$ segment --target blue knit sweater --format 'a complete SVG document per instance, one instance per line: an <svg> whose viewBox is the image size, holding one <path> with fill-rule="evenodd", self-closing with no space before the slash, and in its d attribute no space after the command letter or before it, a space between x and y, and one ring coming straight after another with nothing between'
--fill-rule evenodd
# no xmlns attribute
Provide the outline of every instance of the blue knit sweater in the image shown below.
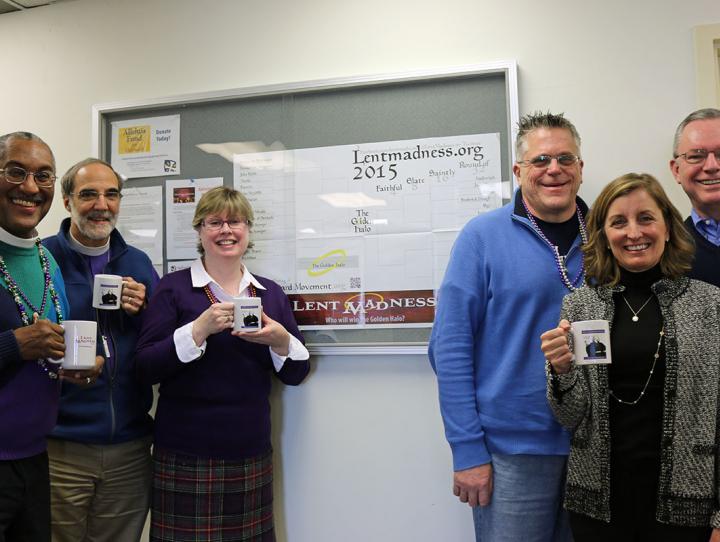
<svg viewBox="0 0 720 542"><path fill-rule="evenodd" d="M92 308L93 277L88 259L73 249L69 242L70 219L66 218L62 223L58 234L45 239L43 243L58 261L63 275L74 319L99 321L98 332L105 335L114 355L108 359L104 352L102 342L98 340L98 354L106 357L104 371L92 386L81 387L67 382L63 383L58 422L51 436L60 439L95 444L113 444L147 436L152 433L152 420L148 413L152 405L152 389L150 385L142 385L137 379L132 361L144 311L135 316L130 316L123 311L98 311ZM145 285L148 300L159 279L149 259L145 253L127 244L116 229L110 235L109 259L102 272L131 277Z"/></svg>
<svg viewBox="0 0 720 542"><path fill-rule="evenodd" d="M454 245L444 279L438 294L438 304L429 347L430 362L437 374L440 404L446 435L452 449L454 469L461 470L491 462L490 453L550 455L566 455L569 450L569 436L554 418L545 398L544 358L540 348L540 334L557 325L562 300L568 289L561 281L552 250L534 230L528 219L520 214L519 191L512 203L474 218L461 231ZM579 271L582 260L579 235L567 255L567 263L572 280ZM582 211L587 208L579 201Z"/></svg>

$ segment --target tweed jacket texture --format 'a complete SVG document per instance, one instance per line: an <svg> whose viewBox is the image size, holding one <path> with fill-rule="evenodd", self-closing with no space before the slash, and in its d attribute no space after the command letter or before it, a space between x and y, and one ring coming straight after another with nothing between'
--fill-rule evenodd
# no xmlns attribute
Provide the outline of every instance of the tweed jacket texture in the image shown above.
<svg viewBox="0 0 720 542"><path fill-rule="evenodd" d="M684 277L677 279L662 279L651 286L658 299L664 323L666 368L663 395L662 439L659 443L661 463L656 514L657 521L668 524L720 528L720 506L718 502L718 434L720 379L720 288ZM547 363L548 386L547 393L551 407L560 423L572 432L571 452L569 457L565 503L567 509L604 521L610 521L610 448L608 367L604 365L573 366L566 375L552 375ZM603 319L613 323L614 311L613 293L623 291L624 286L584 287L566 296L563 302L561 317L573 321ZM556 378L555 392L551 383Z"/></svg>

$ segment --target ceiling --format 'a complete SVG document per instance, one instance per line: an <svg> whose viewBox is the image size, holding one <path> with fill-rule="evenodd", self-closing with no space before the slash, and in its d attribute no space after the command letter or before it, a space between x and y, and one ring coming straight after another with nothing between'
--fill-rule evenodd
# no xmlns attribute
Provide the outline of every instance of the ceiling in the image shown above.
<svg viewBox="0 0 720 542"><path fill-rule="evenodd" d="M0 0L0 15L2 14L25 10L27 9L44 6L55 3L56 3L68 0Z"/></svg>

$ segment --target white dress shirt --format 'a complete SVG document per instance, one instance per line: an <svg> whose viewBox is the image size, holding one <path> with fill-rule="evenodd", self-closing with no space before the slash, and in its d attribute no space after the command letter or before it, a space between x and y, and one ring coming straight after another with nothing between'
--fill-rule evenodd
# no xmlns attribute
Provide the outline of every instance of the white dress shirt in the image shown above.
<svg viewBox="0 0 720 542"><path fill-rule="evenodd" d="M239 296L233 296L221 288L207 272L200 257L192 263L190 270L193 287L201 288L208 286L219 302L232 302L237 297L249 297L249 288L251 284L257 289L265 289L249 271L244 265L244 272L238 288ZM208 341L204 341L200 346L196 345L192 337L193 321L177 329L174 333L174 342L177 355L181 362L188 363L198 359L204 354ZM269 347L269 350L275 370L279 372L288 358L295 360L304 360L309 359L309 352L299 339L290 334L289 352L287 356L280 356Z"/></svg>

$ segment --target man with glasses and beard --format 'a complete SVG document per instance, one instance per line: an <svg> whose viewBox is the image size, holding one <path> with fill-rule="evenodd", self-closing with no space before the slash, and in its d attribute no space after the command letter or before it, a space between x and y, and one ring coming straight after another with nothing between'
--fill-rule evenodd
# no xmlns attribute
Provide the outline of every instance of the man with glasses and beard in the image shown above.
<svg viewBox="0 0 720 542"><path fill-rule="evenodd" d="M61 184L64 206L72 214L62 222L58 234L42 241L60 264L74 319L98 321L98 351L106 356L106 364L99 378L82 389L72 386L63 386L57 425L49 441L53 541L139 541L146 517L150 498L152 420L148 413L152 404L152 388L136 382L132 361L142 316L148 297L159 279L147 255L126 243L115 227L121 200L122 179L108 163L90 157L72 166L62 178ZM123 276L121 310L101 310L92 307L94 277L97 273Z"/></svg>

